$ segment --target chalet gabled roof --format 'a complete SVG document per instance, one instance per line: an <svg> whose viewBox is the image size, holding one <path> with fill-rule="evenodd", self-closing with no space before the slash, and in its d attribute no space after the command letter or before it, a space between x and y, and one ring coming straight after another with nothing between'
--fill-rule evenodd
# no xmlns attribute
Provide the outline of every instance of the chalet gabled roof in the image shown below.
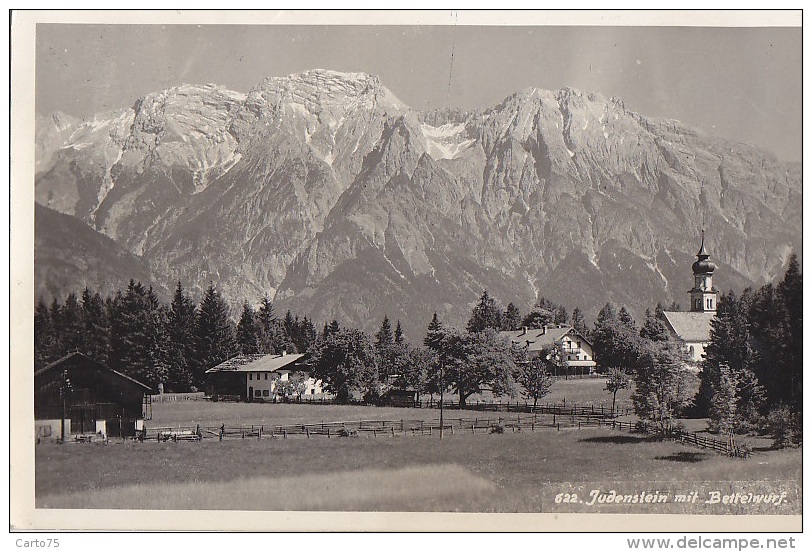
<svg viewBox="0 0 812 552"><path fill-rule="evenodd" d="M227 372L272 372L283 369L287 369L290 365L294 364L308 356L307 354L291 354L279 355L271 354L261 355L238 355L207 370L206 373Z"/></svg>
<svg viewBox="0 0 812 552"><path fill-rule="evenodd" d="M89 356L83 353L77 351L68 354L35 372L34 376L36 378L55 369L59 369L68 362L75 360L81 360L95 365L97 369L106 371L114 374L139 386L152 394L153 390L149 386L127 375L112 369Z"/></svg>
<svg viewBox="0 0 812 552"><path fill-rule="evenodd" d="M541 329L524 329L499 332L500 336L508 338L511 342L527 348L527 350L532 352L541 350L546 346L560 342L564 336L569 335L576 336L591 346L591 343L587 339L571 326L564 326L560 327L549 327L545 330Z"/></svg>

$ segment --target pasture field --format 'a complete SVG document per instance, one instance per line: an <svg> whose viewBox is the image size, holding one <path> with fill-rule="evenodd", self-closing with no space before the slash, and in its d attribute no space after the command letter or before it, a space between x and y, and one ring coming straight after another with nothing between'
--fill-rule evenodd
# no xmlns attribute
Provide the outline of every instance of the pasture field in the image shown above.
<svg viewBox="0 0 812 552"><path fill-rule="evenodd" d="M431 421L439 416L439 409L414 409L345 405L311 405L256 403L214 403L206 401L180 401L176 402L157 402L152 404L152 419L146 423L151 427L199 424L203 427L217 427L224 423L228 426L251 425L262 425L266 426L317 423L333 421L408 419ZM560 404L586 406L602 406L608 411L611 406L611 395L603 390L606 380L602 378L585 378L556 381L548 394L538 404ZM631 407L631 390L619 391L616 404L617 408ZM475 412L447 409L447 416L455 418L477 416ZM483 400L499 402L499 398L487 396L473 396L469 401ZM503 397L503 402L524 403L524 399L517 397L511 398ZM446 395L446 402L456 402L459 397Z"/></svg>
<svg viewBox="0 0 812 552"><path fill-rule="evenodd" d="M418 511L521 512L582 511L632 513L749 513L800 514L801 455L799 450L760 452L748 459L733 459L675 443L607 429L578 427L497 434L449 434L441 441L435 436L408 435L349 438L240 439L224 441L205 439L201 442L112 442L106 446L95 444L41 444L36 447L36 506L40 508L210 509L269 510ZM586 501L590 490L597 487L627 492L657 489L674 493L698 489L787 490L789 498L782 505L755 511L739 505L711 512L704 507L681 504L652 504L642 511L623 505L582 505L565 510L553 503L557 493L579 492ZM184 418L191 411L202 417L206 407L221 408L216 419L224 419L232 408L238 412L228 419L246 417L244 408L268 407L268 424L288 420L323 421L353 419L360 408L364 418L413 419L420 410L296 405L248 405L200 402L161 404L163 420Z"/></svg>

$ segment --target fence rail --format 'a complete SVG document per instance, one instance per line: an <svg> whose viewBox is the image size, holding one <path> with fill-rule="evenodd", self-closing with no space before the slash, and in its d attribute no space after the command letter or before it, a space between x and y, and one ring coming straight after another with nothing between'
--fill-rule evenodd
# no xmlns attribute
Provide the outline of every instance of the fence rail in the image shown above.
<svg viewBox="0 0 812 552"><path fill-rule="evenodd" d="M190 393L168 393L151 395L151 400L153 403L158 402L169 402L193 400L203 400L206 398L205 393L201 392Z"/></svg>
<svg viewBox="0 0 812 552"><path fill-rule="evenodd" d="M467 410L489 412L510 412L533 413L579 416L598 416L607 417L633 414L633 409L629 407L616 407L613 413L611 408L603 405L579 405L575 403L549 403L539 404L534 407L531 402L480 401L468 402L462 407L458 402L445 400L442 407L447 410ZM395 405L401 407L427 409L440 409L440 400L430 399L417 401L406 401ZM341 404L334 399L324 398L311 399L304 398L294 402L303 404L324 405L336 405ZM363 402L352 402L351 404L361 405Z"/></svg>
<svg viewBox="0 0 812 552"><path fill-rule="evenodd" d="M749 447L744 444L738 444L732 435L726 440L718 439L713 437L701 435L697 432L690 432L675 428L666 429L665 436L681 443L715 451L728 456L745 458L750 455ZM649 431L645 424L616 420L594 419L578 421L578 427L595 426L611 426L613 429L631 431Z"/></svg>
<svg viewBox="0 0 812 552"><path fill-rule="evenodd" d="M162 442L197 441L216 438L220 440L310 437L324 436L328 438L361 436L434 435L440 430L440 419L427 420L405 419L390 420L353 420L305 424L225 426L198 426L146 427L138 433L137 440ZM568 411L564 414L535 411L531 414L521 413L505 416L486 416L444 418L442 429L451 433L496 433L568 428L605 427L620 431L639 432L650 432L645 424L620 420L597 415L572 413L578 411ZM712 450L733 457L749 457L749 447L735 443L734 437L724 440L672 428L664 433L668 437L684 444Z"/></svg>

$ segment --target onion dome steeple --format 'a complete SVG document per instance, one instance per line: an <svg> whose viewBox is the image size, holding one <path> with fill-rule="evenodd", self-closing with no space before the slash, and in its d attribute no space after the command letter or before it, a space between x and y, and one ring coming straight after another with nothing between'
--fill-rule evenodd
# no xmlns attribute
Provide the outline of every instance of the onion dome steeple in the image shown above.
<svg viewBox="0 0 812 552"><path fill-rule="evenodd" d="M717 267L714 263L708 260L710 256L706 251L704 241L705 233L703 228L700 250L696 255L698 260L693 263L692 267L694 275L707 274L712 275Z"/></svg>
<svg viewBox="0 0 812 552"><path fill-rule="evenodd" d="M700 249L696 256L697 260L692 266L694 278L694 287L688 292L691 299L691 312L715 312L717 300L718 292L714 286L712 280L713 274L717 267L713 262L709 261L709 255L705 249L704 238L704 230L702 230L702 239Z"/></svg>

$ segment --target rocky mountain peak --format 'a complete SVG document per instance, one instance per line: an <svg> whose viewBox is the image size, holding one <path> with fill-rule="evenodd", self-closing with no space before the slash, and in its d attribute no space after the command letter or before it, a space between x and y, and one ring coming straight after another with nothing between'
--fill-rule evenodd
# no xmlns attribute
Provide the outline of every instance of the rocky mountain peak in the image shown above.
<svg viewBox="0 0 812 552"><path fill-rule="evenodd" d="M626 110L622 100L569 87L554 91L527 87L487 110L418 112L402 104L374 75L313 70L264 80L245 95L214 85L182 85L143 97L133 108L75 123L60 115L40 123L51 131L37 135L37 202L84 221L148 262L156 282L170 288L180 279L193 292L216 280L234 304L271 294L280 306L322 321L332 319L370 329L385 315L421 331L435 309L447 323L461 324L484 287L500 300L529 307L539 293L593 314L608 300L624 303L639 314L657 302L683 301L699 230L706 227L719 268L719 283L727 288L758 284L779 274L790 251L801 252L801 169L756 148L704 135L673 120L646 117Z"/></svg>
<svg viewBox="0 0 812 552"><path fill-rule="evenodd" d="M252 95L260 95L273 105L286 104L310 113L339 109L361 104L367 107L380 103L393 110L399 112L408 109L392 92L382 85L378 77L364 73L351 73L320 69L316 69L281 77L266 78L252 91Z"/></svg>

